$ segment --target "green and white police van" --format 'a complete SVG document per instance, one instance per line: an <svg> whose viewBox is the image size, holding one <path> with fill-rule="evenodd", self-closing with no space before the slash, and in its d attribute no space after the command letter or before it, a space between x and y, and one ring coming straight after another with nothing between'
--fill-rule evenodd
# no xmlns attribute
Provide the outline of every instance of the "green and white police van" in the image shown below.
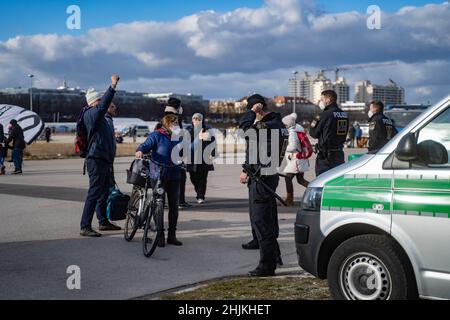
<svg viewBox="0 0 450 320"><path fill-rule="evenodd" d="M317 277L328 280L332 297L336 299L361 300L383 300L423 298L430 299L450 299L450 95L436 105L431 107L412 122L382 149L377 154L368 154L325 173L312 182L306 191L295 224L295 239L299 263L302 268Z"/></svg>

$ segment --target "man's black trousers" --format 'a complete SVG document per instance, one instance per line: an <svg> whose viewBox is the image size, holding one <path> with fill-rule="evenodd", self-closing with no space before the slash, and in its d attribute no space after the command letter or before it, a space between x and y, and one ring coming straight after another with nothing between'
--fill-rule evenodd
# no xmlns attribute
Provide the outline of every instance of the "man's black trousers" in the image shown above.
<svg viewBox="0 0 450 320"><path fill-rule="evenodd" d="M251 224L260 246L260 260L258 268L263 270L274 271L276 268L276 260L279 253L279 248L277 240L279 234L278 211L276 200L274 196L259 183L250 180L249 183L250 214ZM279 183L279 179L278 175L274 175L270 176L264 176L261 178L272 190L276 191Z"/></svg>

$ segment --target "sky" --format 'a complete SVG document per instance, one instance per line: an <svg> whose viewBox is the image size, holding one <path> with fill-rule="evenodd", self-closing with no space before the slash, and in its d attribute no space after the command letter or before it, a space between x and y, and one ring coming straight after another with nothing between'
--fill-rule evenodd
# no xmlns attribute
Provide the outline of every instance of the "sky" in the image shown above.
<svg viewBox="0 0 450 320"><path fill-rule="evenodd" d="M208 98L238 98L251 92L260 92L268 96L287 94L287 82L292 70L316 72L321 68L378 63L390 63L384 67L348 70L344 74L352 88L355 81L369 79L378 84L384 84L391 78L406 89L408 102L415 103L435 102L449 93L450 55L450 5L445 1L329 0L174 0L158 1L130 0L126 1L108 0L48 0L34 1L28 0L8 1L0 0L0 88L28 86L27 73L36 74L36 87L57 87L66 79L70 85L84 88L104 86L111 72L118 72L122 75L123 89L150 92L199 93ZM68 30L66 8L71 5L78 5L81 10L81 30ZM374 4L382 9L380 30L368 30L367 25L367 7Z"/></svg>

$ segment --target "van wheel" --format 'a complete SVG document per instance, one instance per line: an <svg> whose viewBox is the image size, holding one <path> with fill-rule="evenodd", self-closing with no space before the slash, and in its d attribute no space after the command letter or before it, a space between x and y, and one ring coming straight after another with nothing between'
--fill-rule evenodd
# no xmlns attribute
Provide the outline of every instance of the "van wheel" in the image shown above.
<svg viewBox="0 0 450 320"><path fill-rule="evenodd" d="M333 298L339 300L404 300L409 298L408 292L416 285L412 283L411 277L407 275L408 271L396 249L395 243L386 236L376 235L363 235L354 237L344 242L336 249L332 255L328 266L327 275L329 287Z"/></svg>

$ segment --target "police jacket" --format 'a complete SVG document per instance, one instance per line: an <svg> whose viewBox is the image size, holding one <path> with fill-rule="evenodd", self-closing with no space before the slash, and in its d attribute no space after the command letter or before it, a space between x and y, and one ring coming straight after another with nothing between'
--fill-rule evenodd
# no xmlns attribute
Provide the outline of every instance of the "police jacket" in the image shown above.
<svg viewBox="0 0 450 320"><path fill-rule="evenodd" d="M369 140L368 149L370 153L375 153L383 147L389 141L397 134L397 130L394 123L391 119L387 117L381 112L375 114L370 118L369 123Z"/></svg>
<svg viewBox="0 0 450 320"><path fill-rule="evenodd" d="M326 107L318 120L314 120L311 125L310 134L313 138L318 139L318 146L321 153L325 154L331 151L343 150L343 145L346 141L349 128L349 121L347 113L341 110L336 103L334 103Z"/></svg>
<svg viewBox="0 0 450 320"><path fill-rule="evenodd" d="M262 167L270 167L279 166L284 156L283 152L288 144L289 133L282 121L281 114L273 112L269 113L260 121L255 123L256 117L256 113L249 109L240 120L239 124L239 128L243 130L246 141L246 157L245 164L254 165ZM272 154L272 129L279 130L278 137L278 149L276 154ZM266 129L267 134L263 133L262 129Z"/></svg>

